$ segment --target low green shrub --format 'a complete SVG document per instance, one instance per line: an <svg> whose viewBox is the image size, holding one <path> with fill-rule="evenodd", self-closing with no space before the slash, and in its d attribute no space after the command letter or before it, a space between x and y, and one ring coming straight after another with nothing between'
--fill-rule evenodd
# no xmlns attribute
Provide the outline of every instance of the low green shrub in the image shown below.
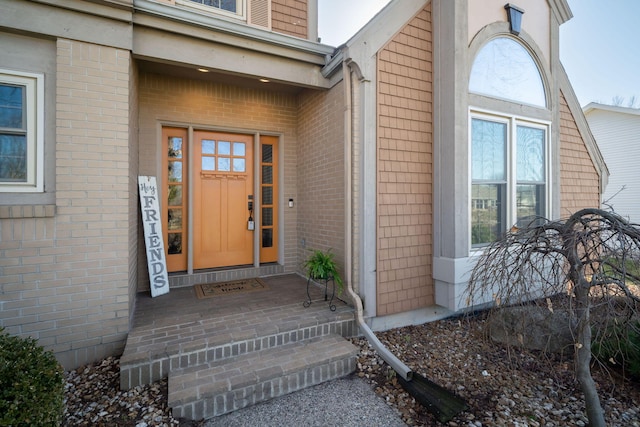
<svg viewBox="0 0 640 427"><path fill-rule="evenodd" d="M64 406L64 387L65 383L63 370L51 351L46 351L32 338L22 338L8 335L0 327L0 426L53 426L61 424Z"/></svg>
<svg viewBox="0 0 640 427"><path fill-rule="evenodd" d="M592 354L603 362L608 362L620 366L625 374L640 380L640 322L636 322L624 328L618 325L610 326L604 329L604 333L597 335L592 345Z"/></svg>

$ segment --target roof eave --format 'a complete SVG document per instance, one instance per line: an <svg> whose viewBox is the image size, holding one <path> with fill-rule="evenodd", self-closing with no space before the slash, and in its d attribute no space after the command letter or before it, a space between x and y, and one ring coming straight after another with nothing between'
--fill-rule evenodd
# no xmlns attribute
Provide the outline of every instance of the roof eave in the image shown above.
<svg viewBox="0 0 640 427"><path fill-rule="evenodd" d="M225 19L190 11L187 9L148 0L134 0L134 6L136 11L150 14L197 25L213 28L217 31L223 32L238 37L289 48L295 50L324 57L333 53L334 48L330 46L296 37L291 36L251 26L245 23L235 22Z"/></svg>

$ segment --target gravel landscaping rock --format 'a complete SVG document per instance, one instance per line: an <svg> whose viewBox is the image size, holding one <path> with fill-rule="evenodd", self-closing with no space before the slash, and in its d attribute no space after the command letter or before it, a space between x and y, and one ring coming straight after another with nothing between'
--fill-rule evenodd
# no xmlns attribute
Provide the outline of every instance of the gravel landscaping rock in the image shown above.
<svg viewBox="0 0 640 427"><path fill-rule="evenodd" d="M481 318L444 320L423 325L394 329L376 335L413 370L464 398L471 408L450 422L448 426L587 426L582 394L575 378L570 354L563 360L558 356L508 348L488 342L484 336L484 322ZM190 422L172 418L167 403L167 389L166 380L127 391L119 391L119 358L108 358L98 363L66 373L65 426L235 426L338 425L347 426L376 425L394 425L426 426L439 425L433 416L421 406L399 385L394 373L369 345L365 339L355 338L353 342L361 348L357 373L352 377L334 381L205 422ZM593 369L608 426L640 426L640 384L620 377L616 371L603 369L597 364Z"/></svg>
<svg viewBox="0 0 640 427"><path fill-rule="evenodd" d="M583 397L573 371L572 356L545 355L541 353L506 347L489 342L485 337L484 320L480 318L444 320L423 325L396 329L377 334L378 338L414 371L457 394L466 400L470 409L449 422L450 426L588 426ZM361 347L358 375L368 380L376 387L375 391L398 409L406 424L423 426L438 425L434 417L414 401L400 386L388 367L364 339L352 340ZM595 364L592 373L598 387L608 426L640 426L640 384L620 377L618 373Z"/></svg>

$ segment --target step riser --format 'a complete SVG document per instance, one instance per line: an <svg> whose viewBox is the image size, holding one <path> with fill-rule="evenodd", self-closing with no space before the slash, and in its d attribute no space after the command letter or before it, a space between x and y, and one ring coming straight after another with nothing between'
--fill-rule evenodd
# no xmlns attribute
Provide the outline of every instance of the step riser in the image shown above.
<svg viewBox="0 0 640 427"><path fill-rule="evenodd" d="M146 385L167 377L170 371L204 363L219 361L238 356L263 349L267 349L306 339L334 334L346 337L356 336L358 332L356 321L352 318L282 332L276 334L217 345L205 342L190 342L183 344L179 350L173 355L163 354L164 357L158 356L150 360L145 360L138 363L123 364L121 360L120 373L120 386L122 390L127 390L140 385Z"/></svg>
<svg viewBox="0 0 640 427"><path fill-rule="evenodd" d="M173 418L181 418L196 420L218 416L297 391L328 381L343 377L350 374L356 370L357 358L353 356L348 358L334 361L327 364L305 369L299 372L276 378L213 396L202 396L200 400L171 408Z"/></svg>

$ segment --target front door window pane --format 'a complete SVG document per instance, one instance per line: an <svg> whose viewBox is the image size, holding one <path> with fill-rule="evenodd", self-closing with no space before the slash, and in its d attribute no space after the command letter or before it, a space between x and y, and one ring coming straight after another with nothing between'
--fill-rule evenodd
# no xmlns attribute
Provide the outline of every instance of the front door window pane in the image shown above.
<svg viewBox="0 0 640 427"><path fill-rule="evenodd" d="M182 162L174 162L170 161L168 164L168 172L169 182L175 183L178 182L182 182Z"/></svg>
<svg viewBox="0 0 640 427"><path fill-rule="evenodd" d="M168 255L181 254L182 252L182 233L168 233Z"/></svg>
<svg viewBox="0 0 640 427"><path fill-rule="evenodd" d="M211 157L202 157L202 170L205 171L215 171L215 158Z"/></svg>
<svg viewBox="0 0 640 427"><path fill-rule="evenodd" d="M231 143L229 142L223 141L219 141L218 144L218 153L219 155L223 155L230 156L231 154Z"/></svg>
<svg viewBox="0 0 640 427"><path fill-rule="evenodd" d="M169 159L182 159L182 138L178 137L170 137L168 143L168 155Z"/></svg>
<svg viewBox="0 0 640 427"><path fill-rule="evenodd" d="M233 171L236 172L245 172L245 159L233 159Z"/></svg>
<svg viewBox="0 0 640 427"><path fill-rule="evenodd" d="M182 210L180 209L169 209L168 212L168 229L171 230L180 230L182 227Z"/></svg>
<svg viewBox="0 0 640 427"><path fill-rule="evenodd" d="M202 140L202 154L212 155L215 154L215 141L211 140Z"/></svg>
<svg viewBox="0 0 640 427"><path fill-rule="evenodd" d="M273 171L272 166L263 165L262 168L262 183L265 184L273 184Z"/></svg>
<svg viewBox="0 0 640 427"><path fill-rule="evenodd" d="M230 158L224 158L220 157L219 159L218 157L218 169L219 171L228 172L230 171Z"/></svg>
<svg viewBox="0 0 640 427"><path fill-rule="evenodd" d="M183 199L182 196L182 185L170 185L168 191L168 206L182 206Z"/></svg>
<svg viewBox="0 0 640 427"><path fill-rule="evenodd" d="M262 189L262 203L266 205L272 205L273 203L273 187L263 186Z"/></svg>
<svg viewBox="0 0 640 427"><path fill-rule="evenodd" d="M263 208L262 211L262 225L265 226L272 226L273 224L273 209L269 207L270 208Z"/></svg>
<svg viewBox="0 0 640 427"><path fill-rule="evenodd" d="M245 151L246 151L244 143L239 143L235 142L234 144L233 142L233 155L238 157L245 156Z"/></svg>
<svg viewBox="0 0 640 427"><path fill-rule="evenodd" d="M263 144L262 147L262 162L265 163L272 163L273 161L273 146L270 144Z"/></svg>
<svg viewBox="0 0 640 427"><path fill-rule="evenodd" d="M269 248L273 247L273 229L269 228L264 228L262 231L262 247L265 248Z"/></svg>

